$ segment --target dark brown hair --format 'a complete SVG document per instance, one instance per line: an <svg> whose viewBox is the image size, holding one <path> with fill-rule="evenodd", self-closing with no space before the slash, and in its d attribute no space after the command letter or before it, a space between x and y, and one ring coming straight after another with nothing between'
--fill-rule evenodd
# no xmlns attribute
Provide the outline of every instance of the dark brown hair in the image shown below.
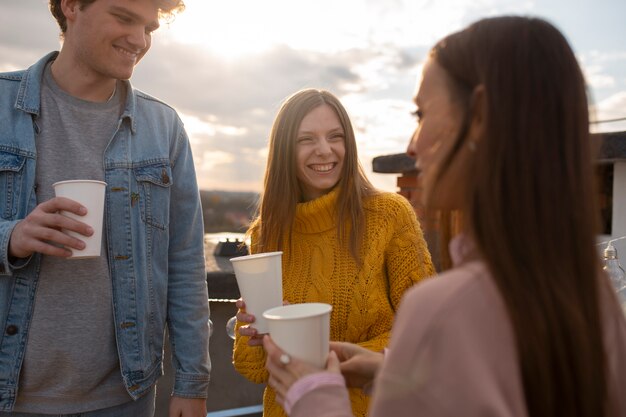
<svg viewBox="0 0 626 417"><path fill-rule="evenodd" d="M155 0L155 4L158 6L160 18L167 18L171 17L175 14L183 11L185 7L184 0ZM65 15L63 13L61 6L61 0L49 0L49 7L52 14L56 19L62 34L65 34L67 27L67 23ZM78 0L81 10L97 0Z"/></svg>
<svg viewBox="0 0 626 417"><path fill-rule="evenodd" d="M291 241L283 242L284 234L290 230L296 211L296 206L302 199L301 191L297 177L295 146L300 125L305 116L319 106L328 105L335 111L344 131L345 151L342 174L338 184L339 192L337 203L337 212L338 218L337 231L338 239L347 243L354 258L357 258L364 227L363 198L376 192L373 186L366 177L358 159L355 134L347 112L337 97L325 90L311 89L304 89L293 94L284 101L275 118L269 138L269 152L264 181L264 188L259 206L258 215L249 230L258 229L258 241L253 243L253 251L260 252L282 250L285 244L289 245Z"/></svg>
<svg viewBox="0 0 626 417"><path fill-rule="evenodd" d="M430 53L450 76L453 95L458 95L466 110L464 127L447 161L452 161L465 141L471 113L472 94L478 85L484 88L487 117L484 134L478 142L466 192L464 209L468 230L487 263L506 305L514 331L525 398L529 416L596 417L606 415L606 366L599 309L600 269L594 238L599 230L594 186L587 97L583 75L573 52L564 36L552 24L537 18L515 17L499 17L482 20L441 40ZM444 175L445 163L440 169L438 179Z"/></svg>

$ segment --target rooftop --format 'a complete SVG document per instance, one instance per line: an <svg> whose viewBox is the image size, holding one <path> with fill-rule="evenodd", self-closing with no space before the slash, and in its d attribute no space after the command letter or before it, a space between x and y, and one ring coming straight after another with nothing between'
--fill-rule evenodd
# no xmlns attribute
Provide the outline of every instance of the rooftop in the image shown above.
<svg viewBox="0 0 626 417"><path fill-rule="evenodd" d="M598 133L590 135L600 145L599 153L597 158L600 163L611 163L622 160L626 160L626 131L620 132ZM402 173L415 171L415 161L405 153L400 153L396 154L379 156L373 159L373 171L377 173Z"/></svg>

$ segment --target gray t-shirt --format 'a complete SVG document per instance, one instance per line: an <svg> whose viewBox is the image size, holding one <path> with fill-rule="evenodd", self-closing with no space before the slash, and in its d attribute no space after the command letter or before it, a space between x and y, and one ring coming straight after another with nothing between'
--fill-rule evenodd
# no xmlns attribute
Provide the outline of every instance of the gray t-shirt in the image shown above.
<svg viewBox="0 0 626 417"><path fill-rule="evenodd" d="M101 257L73 260L43 255L34 309L19 386L15 412L69 414L114 406L132 400L123 385L115 340L112 300L112 290L105 245ZM94 103L75 98L61 90L52 77L49 64L45 71L41 95L41 113L36 122L40 128L36 143L37 157L37 199L39 204L54 197L53 183L61 180L79 179L104 180L104 151L115 132L125 96L121 82L113 97L106 103ZM102 237L106 243L106 229Z"/></svg>

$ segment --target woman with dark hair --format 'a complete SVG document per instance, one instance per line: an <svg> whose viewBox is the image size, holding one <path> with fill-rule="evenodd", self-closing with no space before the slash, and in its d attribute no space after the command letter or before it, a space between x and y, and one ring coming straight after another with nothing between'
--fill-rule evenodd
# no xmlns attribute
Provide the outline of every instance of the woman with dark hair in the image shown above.
<svg viewBox="0 0 626 417"><path fill-rule="evenodd" d="M415 101L418 125L408 150L421 170L429 208L462 213L463 233L450 243L454 268L409 290L401 303L387 354L368 353L350 344L333 344L325 373L293 358L289 361L269 337L264 338L270 381L290 416L348 416L342 371L349 385L361 385L376 375L371 412L373 416L604 416L626 416L626 321L600 265L595 243L598 226L586 90L583 75L568 42L558 30L542 19L519 17L501 17L482 20L441 40L431 51Z"/></svg>
<svg viewBox="0 0 626 417"><path fill-rule="evenodd" d="M258 213L248 232L251 237L251 253L257 253L283 250L283 297L289 303L324 302L333 306L330 321L330 336L332 340L351 342L373 351L382 351L389 341L389 333L397 306L404 292L418 281L434 273L429 253L413 209L404 197L375 189L366 177L359 163L354 132L346 110L337 98L326 90L304 89L287 98L277 114L270 134L269 151L264 187ZM253 382L267 383L268 374L264 367L265 357L261 339L254 328L254 317L245 313L245 300L240 300L233 362L236 370ZM350 394L352 409L356 416L366 416L369 399L360 389L354 389ZM283 409L276 403L273 389L269 386L264 395L264 417L284 416Z"/></svg>

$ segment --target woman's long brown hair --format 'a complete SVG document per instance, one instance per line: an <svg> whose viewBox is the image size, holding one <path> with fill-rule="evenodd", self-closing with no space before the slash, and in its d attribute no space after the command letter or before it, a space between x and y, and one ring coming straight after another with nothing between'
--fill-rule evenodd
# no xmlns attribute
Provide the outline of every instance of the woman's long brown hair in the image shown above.
<svg viewBox="0 0 626 417"><path fill-rule="evenodd" d="M465 211L468 230L486 261L506 305L514 331L525 398L529 416L599 417L606 414L606 365L601 327L599 302L600 270L594 237L599 230L592 167L593 158L589 132L587 95L583 76L574 54L563 35L552 25L542 19L521 17L500 17L482 20L440 41L432 50L432 56L450 75L453 93L459 95L465 103L471 102L471 94L477 86L484 86L487 119L484 133L477 145L470 183L467 189ZM468 103L465 125L471 117L471 107ZM466 139L463 134L458 139L457 151Z"/></svg>
<svg viewBox="0 0 626 417"><path fill-rule="evenodd" d="M254 252L264 252L280 250L291 244L290 232L298 203L302 201L302 193L297 179L295 147L299 127L304 117L314 109L322 105L328 105L336 112L344 131L345 150L343 169L338 185L339 193L337 204L337 235L339 240L347 244L353 257L357 260L364 227L363 198L378 192L366 177L358 159L355 136L353 128L346 110L337 98L327 90L305 89L295 93L284 101L275 119L271 130L269 142L269 153L264 181L264 188L259 205L258 213L248 232L256 231L257 241L252 243Z"/></svg>

